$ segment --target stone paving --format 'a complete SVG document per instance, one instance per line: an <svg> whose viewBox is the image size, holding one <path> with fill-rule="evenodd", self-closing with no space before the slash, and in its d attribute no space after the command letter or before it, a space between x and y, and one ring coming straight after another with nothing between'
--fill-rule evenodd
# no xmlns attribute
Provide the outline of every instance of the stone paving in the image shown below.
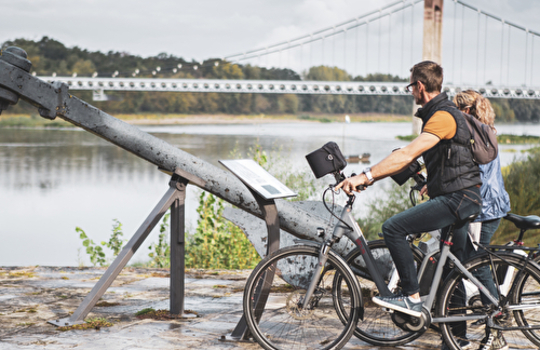
<svg viewBox="0 0 540 350"><path fill-rule="evenodd" d="M262 349L258 344L247 342L222 342L219 338L230 333L241 317L242 294L245 280L251 271L187 270L186 275L186 286L185 309L195 311L200 317L183 320L138 320L134 314L144 308L169 309L169 274L167 270L126 268L116 280L87 318L102 317L113 323L113 327L105 327L100 329L60 331L46 321L69 317L98 280L105 270L97 268L37 267L22 268L6 267L0 269L0 350L67 349L125 350L140 349ZM439 336L430 330L418 340L398 349L423 349L440 348ZM345 349L381 349L365 343L353 337Z"/></svg>

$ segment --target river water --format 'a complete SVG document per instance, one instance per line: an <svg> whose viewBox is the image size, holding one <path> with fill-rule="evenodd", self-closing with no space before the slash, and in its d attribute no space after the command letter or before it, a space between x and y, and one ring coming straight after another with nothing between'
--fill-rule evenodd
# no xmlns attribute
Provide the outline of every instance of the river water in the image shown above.
<svg viewBox="0 0 540 350"><path fill-rule="evenodd" d="M73 266L89 262L74 227L81 227L97 243L109 238L114 218L123 223L124 238L130 238L168 188L169 176L158 171L155 166L81 129L61 129L0 129L0 266L26 266L30 265ZM141 129L219 167L218 159L231 159L231 152L236 149L243 158L249 148L259 144L270 153L275 152L273 156L286 169L297 171L310 171L304 156L329 141L337 142L345 155L371 153L371 164L378 162L395 148L403 146L407 143L394 139L398 135L409 135L412 127L407 123L277 123L273 124L158 126L146 126ZM199 189L189 185L187 197L187 228L192 232L197 219L196 211ZM540 135L540 127L536 125L503 125L498 127L500 133L511 133L519 135ZM524 157L523 153L503 152L511 148L519 151L528 147L501 145L501 159L504 166L518 157ZM157 237L158 233L154 231L131 261L147 261L148 247ZM377 197L384 185L384 180L362 196L364 201ZM344 172L359 172L367 165L351 163ZM327 185L328 180L317 180L321 188Z"/></svg>

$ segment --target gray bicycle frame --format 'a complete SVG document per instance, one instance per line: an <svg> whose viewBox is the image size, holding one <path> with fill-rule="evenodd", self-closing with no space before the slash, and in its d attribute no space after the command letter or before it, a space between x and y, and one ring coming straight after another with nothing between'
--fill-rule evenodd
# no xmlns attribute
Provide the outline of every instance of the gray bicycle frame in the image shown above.
<svg viewBox="0 0 540 350"><path fill-rule="evenodd" d="M332 239L324 242L319 253L319 262L315 272L314 277L309 286L304 299L303 307L307 307L315 289L318 284L325 265L328 258L328 252L334 242L336 242L344 236L348 237L357 246L360 251L372 280L375 284L381 296L393 296L377 267L376 263L366 241L362 231L352 215L352 203L355 199L349 199L341 214L340 221L335 226ZM447 240L443 246L440 257L431 286L430 293L422 298L424 302L424 309L431 310L434 303L438 287L442 277L443 269L447 259L450 259L455 265L494 305L498 305L499 301L485 287L481 282L472 275L450 251L452 235L452 230L450 230ZM468 316L449 316L432 318L432 322L437 323L443 323L482 319L485 315L472 315ZM492 316L495 316L500 311L494 310Z"/></svg>

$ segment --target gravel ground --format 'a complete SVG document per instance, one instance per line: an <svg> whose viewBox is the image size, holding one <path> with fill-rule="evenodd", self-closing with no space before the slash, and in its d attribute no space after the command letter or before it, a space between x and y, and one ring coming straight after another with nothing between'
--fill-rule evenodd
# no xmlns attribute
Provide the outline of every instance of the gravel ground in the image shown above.
<svg viewBox="0 0 540 350"><path fill-rule="evenodd" d="M87 318L104 318L114 325L97 329L61 331L46 321L69 317L106 270L98 268L39 267L2 267L0 271L0 350L33 349L97 349L101 350L154 349L262 349L258 344L249 342L225 342L218 340L233 330L240 318L243 288L250 271L187 270L186 274L185 309L195 312L198 316L183 320L177 319L156 320L136 318L135 313L146 308L169 309L169 271L162 269L147 269L125 268ZM440 348L439 335L429 331L418 340L399 349L425 349ZM383 349L364 343L353 337L345 349Z"/></svg>

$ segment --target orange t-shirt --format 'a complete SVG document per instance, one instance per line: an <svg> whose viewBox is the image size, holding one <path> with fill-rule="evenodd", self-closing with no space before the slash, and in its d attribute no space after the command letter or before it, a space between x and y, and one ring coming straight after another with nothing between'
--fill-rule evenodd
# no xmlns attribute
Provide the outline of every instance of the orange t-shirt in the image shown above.
<svg viewBox="0 0 540 350"><path fill-rule="evenodd" d="M457 127L455 120L451 114L445 111L437 111L428 121L425 125L423 131L434 135L443 140L448 140L455 136L456 131Z"/></svg>

